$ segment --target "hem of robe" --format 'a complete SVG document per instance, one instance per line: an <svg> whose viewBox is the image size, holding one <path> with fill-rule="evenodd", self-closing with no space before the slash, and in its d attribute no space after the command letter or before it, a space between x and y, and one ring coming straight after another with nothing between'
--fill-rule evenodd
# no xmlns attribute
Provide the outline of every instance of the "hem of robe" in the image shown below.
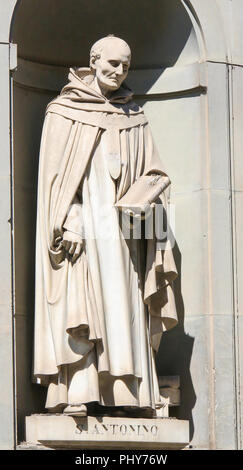
<svg viewBox="0 0 243 470"><path fill-rule="evenodd" d="M148 407L154 409L156 404L160 402L160 396L157 376L156 372L154 355L151 353L151 366L148 374L144 373L143 377L138 378L132 374L128 374L124 376L113 376L108 372L101 374L97 371L96 360L94 351L91 352L86 359L71 365L62 367L58 375L50 378L45 407L49 409L65 404L69 405L84 404L95 402L103 406L134 406L140 408Z"/></svg>
<svg viewBox="0 0 243 470"><path fill-rule="evenodd" d="M69 404L68 402L58 403L57 405L46 407L47 410L51 413L62 413L65 407L70 406L79 406L83 405L96 404L102 407L107 408L113 408L115 409L121 407L125 407L133 409L141 410L142 409L149 409L154 410L156 409L156 405L152 406L147 405L141 406L128 403L124 404L107 405L102 403L98 401L89 401L84 403L79 402L74 404Z"/></svg>
<svg viewBox="0 0 243 470"><path fill-rule="evenodd" d="M49 410L54 409L58 407L64 406L79 406L83 404L95 403L101 406L106 407L114 407L114 408L123 406L130 407L135 407L139 409L142 408L148 408L155 409L157 403L160 403L160 400L157 400L157 402L152 403L152 399L150 403L146 403L140 404L138 400L124 400L116 398L115 403L101 398L92 399L84 400L71 401L67 399L65 400L59 400L59 399L49 395L46 401L45 408Z"/></svg>

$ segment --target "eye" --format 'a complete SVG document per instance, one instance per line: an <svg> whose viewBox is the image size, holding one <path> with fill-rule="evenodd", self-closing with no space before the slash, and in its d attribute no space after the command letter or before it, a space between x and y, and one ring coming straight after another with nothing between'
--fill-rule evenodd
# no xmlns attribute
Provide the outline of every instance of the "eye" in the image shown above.
<svg viewBox="0 0 243 470"><path fill-rule="evenodd" d="M118 67L120 63L119 61L111 60L108 62L114 67Z"/></svg>

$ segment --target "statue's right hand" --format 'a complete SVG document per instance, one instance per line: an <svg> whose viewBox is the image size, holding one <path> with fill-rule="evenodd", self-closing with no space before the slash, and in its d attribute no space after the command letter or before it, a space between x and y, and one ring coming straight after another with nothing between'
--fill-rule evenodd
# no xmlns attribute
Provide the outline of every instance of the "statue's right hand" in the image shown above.
<svg viewBox="0 0 243 470"><path fill-rule="evenodd" d="M74 263L80 255L83 247L83 241L82 237L78 234L71 232L67 230L67 231L64 232L63 237L62 244L67 253L69 254L72 259Z"/></svg>

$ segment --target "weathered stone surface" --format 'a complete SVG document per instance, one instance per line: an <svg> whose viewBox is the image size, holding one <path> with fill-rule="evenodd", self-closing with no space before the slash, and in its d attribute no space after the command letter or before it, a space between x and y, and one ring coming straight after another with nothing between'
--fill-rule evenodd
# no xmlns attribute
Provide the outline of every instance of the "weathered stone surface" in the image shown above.
<svg viewBox="0 0 243 470"><path fill-rule="evenodd" d="M61 448L65 449L78 448L83 449L91 448L93 449L98 448L155 449L182 449L189 443L189 422L175 419L151 419L137 418L99 417L73 418L68 416L45 414L42 415L33 415L26 418L26 440L28 445L35 445L40 444L52 448Z"/></svg>

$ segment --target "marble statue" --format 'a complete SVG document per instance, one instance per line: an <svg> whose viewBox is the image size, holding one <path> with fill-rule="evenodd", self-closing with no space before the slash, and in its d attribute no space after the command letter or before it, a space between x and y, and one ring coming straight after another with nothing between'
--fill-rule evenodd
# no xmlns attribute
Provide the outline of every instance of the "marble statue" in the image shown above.
<svg viewBox="0 0 243 470"><path fill-rule="evenodd" d="M136 413L153 417L161 404L155 365L155 355L160 343L162 332L176 325L177 319L173 291L173 281L177 275L171 248L153 236L146 240L143 229L141 237L125 237L122 229L121 212L115 205L141 176L166 174L154 144L149 125L143 111L132 99L132 93L125 83L131 61L131 51L126 42L114 36L108 36L96 42L91 49L89 68L71 68L68 83L57 97L47 107L42 136L39 167L37 224L35 332L34 345L34 374L39 383L48 386L46 405L47 411L82 417L93 412ZM127 214L128 230L132 232L134 211ZM166 192L156 198L166 211ZM150 214L145 221L153 220ZM141 226L145 223L141 215Z"/></svg>

